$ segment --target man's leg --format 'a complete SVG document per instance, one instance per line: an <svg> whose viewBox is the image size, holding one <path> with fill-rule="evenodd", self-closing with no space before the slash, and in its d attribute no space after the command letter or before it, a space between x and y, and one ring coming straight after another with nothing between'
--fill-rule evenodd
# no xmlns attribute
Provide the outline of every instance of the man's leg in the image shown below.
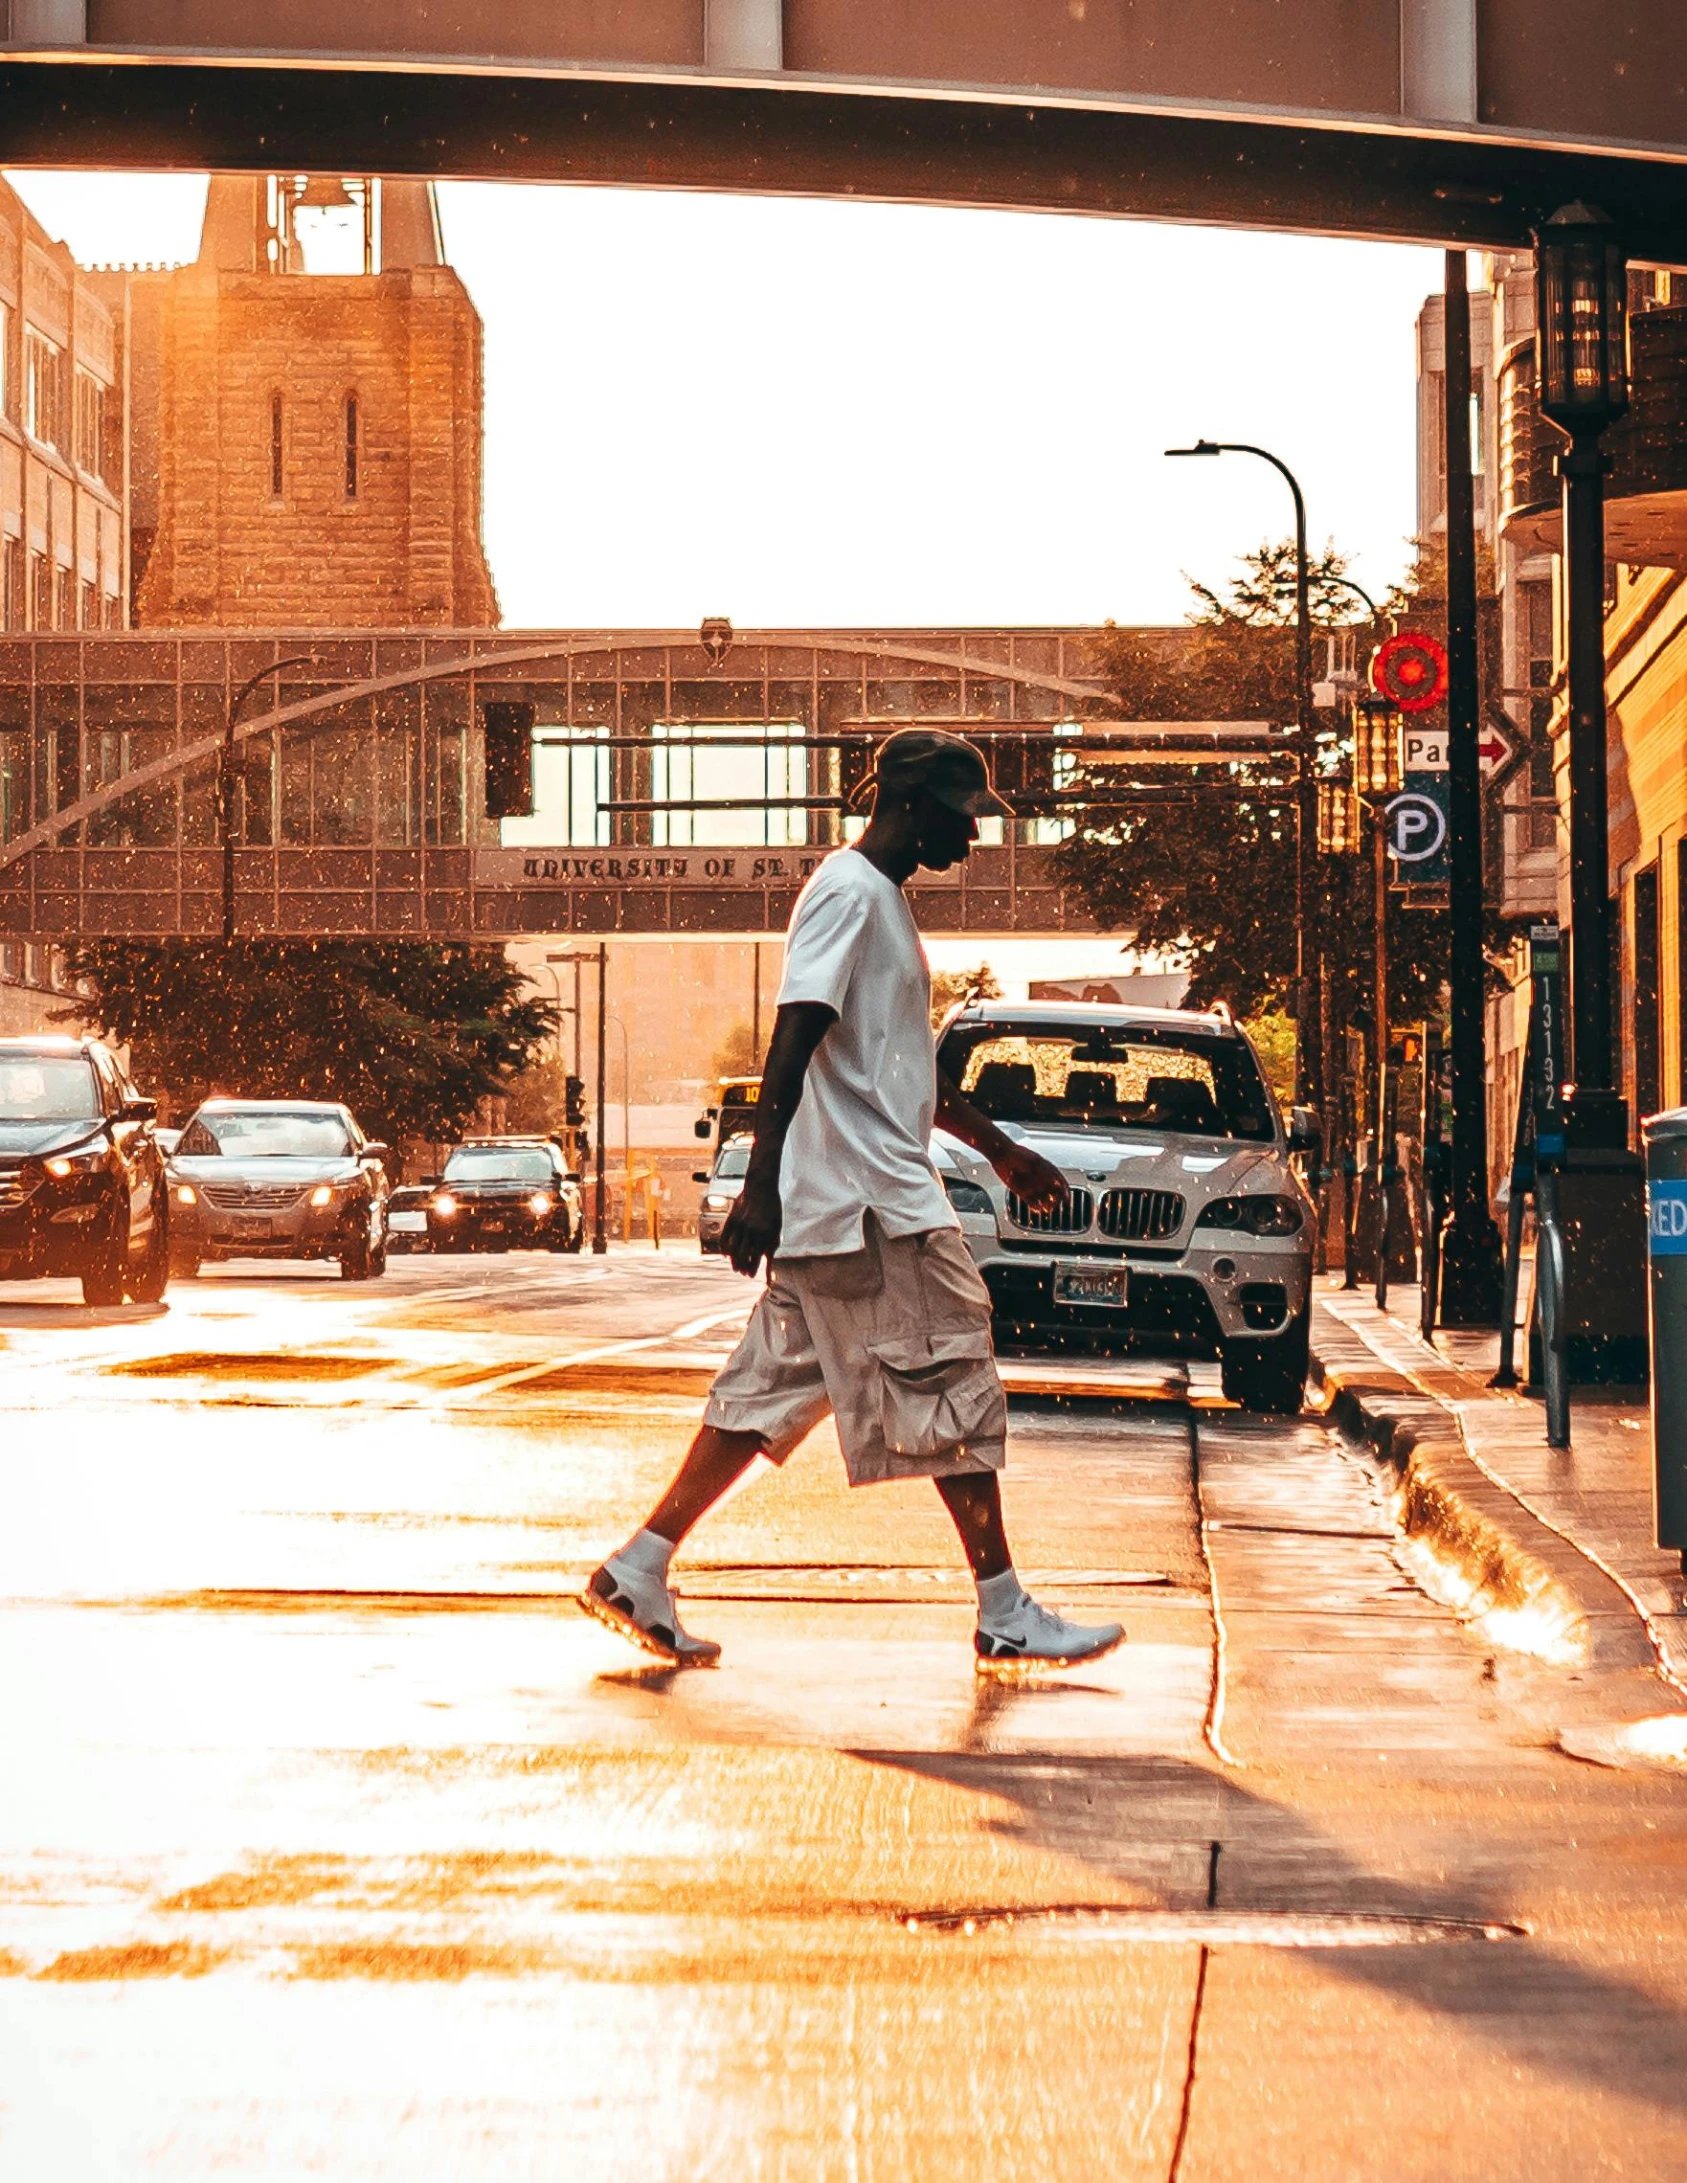
<svg viewBox="0 0 1687 2183"><path fill-rule="evenodd" d="M959 1533L977 1590L979 1611L974 1663L982 1673L1023 1674L1027 1669L1068 1665L1100 1657L1123 1641L1121 1625L1080 1626L1045 1609L1025 1592L1014 1569L1006 1536L998 1473L975 1471L936 1476L933 1481Z"/></svg>
<svg viewBox="0 0 1687 2183"><path fill-rule="evenodd" d="M581 1600L589 1613L674 1664L711 1665L719 1658L720 1645L691 1635L682 1628L667 1579L673 1553L699 1519L739 1480L765 1445L764 1435L747 1431L726 1431L706 1423L697 1433L674 1480L644 1525L594 1573Z"/></svg>
<svg viewBox="0 0 1687 2183"><path fill-rule="evenodd" d="M676 1548L705 1513L739 1480L765 1445L763 1436L754 1432L731 1432L706 1424L701 1427L669 1489L648 1518L644 1528Z"/></svg>
<svg viewBox="0 0 1687 2183"><path fill-rule="evenodd" d="M961 1473L937 1477L934 1482L959 1533L972 1575L981 1582L997 1578L1013 1567L1005 1532L998 1473Z"/></svg>

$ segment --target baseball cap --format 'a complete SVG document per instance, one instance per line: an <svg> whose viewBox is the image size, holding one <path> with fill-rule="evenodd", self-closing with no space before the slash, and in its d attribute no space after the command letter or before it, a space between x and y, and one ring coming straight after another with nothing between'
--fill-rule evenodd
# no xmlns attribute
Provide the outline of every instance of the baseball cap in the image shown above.
<svg viewBox="0 0 1687 2183"><path fill-rule="evenodd" d="M958 812L975 818L990 815L1013 817L1012 807L993 790L985 757L975 744L958 735L932 727L912 727L891 733L877 749L872 772L865 784L893 796L911 796L923 789Z"/></svg>

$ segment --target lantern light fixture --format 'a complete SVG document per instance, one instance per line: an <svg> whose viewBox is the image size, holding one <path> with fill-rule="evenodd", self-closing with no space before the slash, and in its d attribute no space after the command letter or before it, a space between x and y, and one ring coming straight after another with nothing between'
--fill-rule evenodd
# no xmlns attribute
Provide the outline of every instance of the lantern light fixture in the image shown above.
<svg viewBox="0 0 1687 2183"><path fill-rule="evenodd" d="M1381 696L1360 696L1354 706L1354 785L1361 795L1382 796L1395 794L1401 786L1401 718L1398 708Z"/></svg>
<svg viewBox="0 0 1687 2183"><path fill-rule="evenodd" d="M1629 407L1629 373L1626 257L1612 220L1600 210L1579 201L1560 209L1535 232L1538 402L1543 415L1565 433L1599 432Z"/></svg>

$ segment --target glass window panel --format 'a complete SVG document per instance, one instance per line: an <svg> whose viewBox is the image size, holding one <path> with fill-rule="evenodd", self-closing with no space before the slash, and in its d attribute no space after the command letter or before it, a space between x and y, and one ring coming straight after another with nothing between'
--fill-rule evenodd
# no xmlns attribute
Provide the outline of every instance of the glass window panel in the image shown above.
<svg viewBox="0 0 1687 2183"><path fill-rule="evenodd" d="M810 793L808 756L800 723L767 724L758 735L750 725L725 723L656 724L650 767L652 801L729 803L742 798L741 808L657 811L651 814L651 841L657 846L797 846L808 842L808 813L802 805L771 807L782 797L804 798Z"/></svg>

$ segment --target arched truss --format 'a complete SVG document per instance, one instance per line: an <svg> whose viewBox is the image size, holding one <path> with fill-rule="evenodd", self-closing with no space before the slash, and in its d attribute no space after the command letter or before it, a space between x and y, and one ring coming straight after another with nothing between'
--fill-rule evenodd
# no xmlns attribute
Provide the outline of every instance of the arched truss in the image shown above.
<svg viewBox="0 0 1687 2183"><path fill-rule="evenodd" d="M697 644L693 632L653 632L633 642L607 641L602 634L549 640L537 645L471 652L463 656L349 684L237 722L233 740L237 746L287 726L407 688L486 671L603 656L613 660L623 653ZM736 645L830 654L937 668L974 679L1044 690L1083 705L1119 706L1121 700L1098 685L963 653L943 652L886 640L853 638L827 633L816 638L793 632L740 632ZM226 741L221 733L199 738L67 805L0 848L0 869L12 865L129 797L217 759ZM217 636L231 639L247 633L219 630ZM605 680L636 679L617 672Z"/></svg>

